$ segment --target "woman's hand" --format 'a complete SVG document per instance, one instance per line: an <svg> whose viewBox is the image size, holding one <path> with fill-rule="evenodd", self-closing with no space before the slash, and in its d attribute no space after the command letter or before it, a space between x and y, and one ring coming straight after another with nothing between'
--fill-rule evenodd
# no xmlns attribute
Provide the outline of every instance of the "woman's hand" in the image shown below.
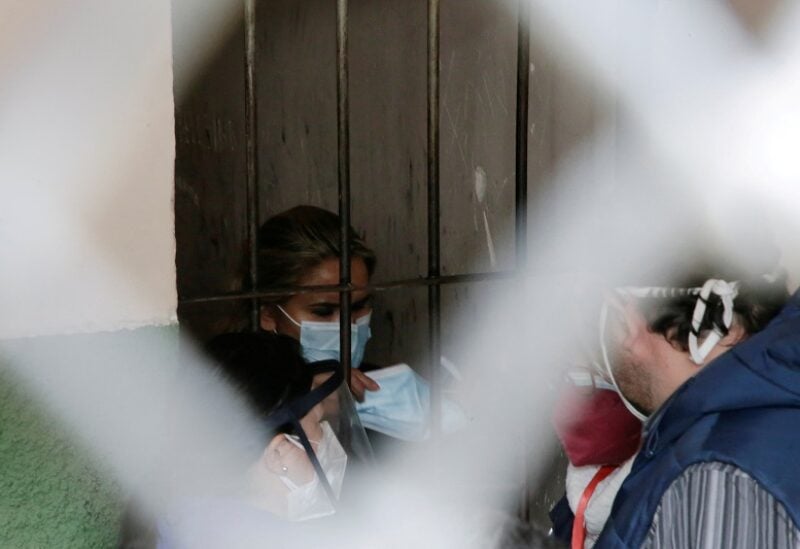
<svg viewBox="0 0 800 549"><path fill-rule="evenodd" d="M363 402L365 393L365 391L376 391L380 389L380 385L364 373L355 368L351 370L350 388L353 395L358 402Z"/></svg>
<svg viewBox="0 0 800 549"><path fill-rule="evenodd" d="M288 439L282 433L273 437L265 452L264 456L268 469L275 474L287 477L298 485L303 485L314 479L315 471L303 447Z"/></svg>

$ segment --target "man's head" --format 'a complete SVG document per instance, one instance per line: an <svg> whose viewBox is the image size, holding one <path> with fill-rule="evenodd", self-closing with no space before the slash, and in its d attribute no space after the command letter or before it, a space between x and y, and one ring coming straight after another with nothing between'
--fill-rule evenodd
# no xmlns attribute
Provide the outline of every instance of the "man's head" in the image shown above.
<svg viewBox="0 0 800 549"><path fill-rule="evenodd" d="M609 357L615 382L626 398L645 414L650 414L663 404L675 390L704 366L749 336L763 329L785 304L788 294L784 277L763 276L750 280L742 278L735 280L726 280L700 276L689 277L676 287L622 287L609 296L605 324L605 337L614 355Z"/></svg>

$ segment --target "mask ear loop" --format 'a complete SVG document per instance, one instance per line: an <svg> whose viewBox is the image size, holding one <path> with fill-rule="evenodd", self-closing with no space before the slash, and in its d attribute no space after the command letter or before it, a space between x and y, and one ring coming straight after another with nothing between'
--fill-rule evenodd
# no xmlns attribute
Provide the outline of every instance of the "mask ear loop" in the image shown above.
<svg viewBox="0 0 800 549"><path fill-rule="evenodd" d="M362 326L364 325L369 326L371 322L372 311L371 311L362 317L352 322L352 326ZM302 328L302 323L298 322L290 315L286 311L281 305L276 304L275 306L283 313L283 315L295 325L298 327Z"/></svg>
<svg viewBox="0 0 800 549"><path fill-rule="evenodd" d="M600 314L599 333L601 352L604 364L605 370L608 376L626 408L638 419L643 422L647 421L649 416L642 414L625 396L619 387L613 374L609 359L605 340L605 336L608 313L608 303L604 302L601 308Z"/></svg>
<svg viewBox="0 0 800 549"><path fill-rule="evenodd" d="M289 320L298 327L302 328L301 323L300 323L295 320L291 315L289 315L281 305L276 304L275 306L281 311L284 315Z"/></svg>
<svg viewBox="0 0 800 549"><path fill-rule="evenodd" d="M368 313L359 318L352 322L353 325L360 326L370 326L371 323L372 311L369 311Z"/></svg>
<svg viewBox="0 0 800 549"><path fill-rule="evenodd" d="M705 282L699 293L692 319L692 327L688 339L690 354L693 362L698 365L702 365L705 359L711 351L719 342L724 335L715 325L713 331L705 339L702 344L698 344L698 338L703 320L706 316L708 299L712 293L719 296L723 305L723 324L727 330L731 327L733 319L733 300L738 294L738 282L729 283L723 280L710 279Z"/></svg>

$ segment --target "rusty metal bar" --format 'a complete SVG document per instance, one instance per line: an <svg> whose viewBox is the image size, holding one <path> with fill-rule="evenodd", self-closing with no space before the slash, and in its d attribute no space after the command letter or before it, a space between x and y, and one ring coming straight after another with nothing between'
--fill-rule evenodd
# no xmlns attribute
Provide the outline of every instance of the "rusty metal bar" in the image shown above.
<svg viewBox="0 0 800 549"><path fill-rule="evenodd" d="M370 292L388 291L400 288L482 282L504 281L518 277L519 273L515 271L498 271L492 272L461 274L436 277L405 279L369 285L360 289ZM252 292L240 292L208 296L178 299L181 305L188 305L249 299L262 299L317 292L339 292L355 289L351 286L333 285L325 286L295 286L280 288L275 288Z"/></svg>
<svg viewBox="0 0 800 549"><path fill-rule="evenodd" d="M248 240L249 270L249 281L251 290L256 291L258 287L258 271L257 266L259 215L258 198L258 160L256 70L255 66L256 54L256 0L245 0L245 12L244 16L245 34L245 150ZM259 303L257 299L252 299L250 315L251 330L257 331L260 327Z"/></svg>
<svg viewBox="0 0 800 549"><path fill-rule="evenodd" d="M350 151L349 136L349 78L348 55L348 0L337 0L337 122L338 144L338 201L340 224L340 347L341 363L345 380L349 385L351 376L351 270L349 229L350 225L350 184L349 155Z"/></svg>
<svg viewBox="0 0 800 549"><path fill-rule="evenodd" d="M427 52L428 56L427 93L427 119L428 141L427 145L428 187L428 278L432 280L440 278L440 155L439 146L440 52L440 26L439 22L440 10L440 0L428 0L428 31ZM441 432L441 382L440 378L441 342L441 289L439 283L433 283L428 286L429 329L429 378L431 382L431 432L434 437Z"/></svg>
<svg viewBox="0 0 800 549"><path fill-rule="evenodd" d="M528 190L528 152L530 49L530 15L529 0L519 0L518 13L517 87L516 104L516 165L515 234L516 268L523 271L527 266L527 212Z"/></svg>
<svg viewBox="0 0 800 549"><path fill-rule="evenodd" d="M530 13L529 0L518 0L517 71L516 104L515 182L516 186L515 209L515 237L516 271L521 272L527 268L527 230L528 168L529 85L530 73ZM529 524L531 520L531 473L527 461L523 461L523 472L524 486L522 486L519 513L522 520ZM522 442L526 448L529 444L528 437L524 436Z"/></svg>

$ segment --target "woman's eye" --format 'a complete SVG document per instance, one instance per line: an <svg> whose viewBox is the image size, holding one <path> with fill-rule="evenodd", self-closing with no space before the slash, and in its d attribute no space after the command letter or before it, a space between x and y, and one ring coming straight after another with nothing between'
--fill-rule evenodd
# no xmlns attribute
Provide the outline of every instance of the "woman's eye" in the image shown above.
<svg viewBox="0 0 800 549"><path fill-rule="evenodd" d="M366 298L362 300L354 303L353 302L352 309L355 312L361 311L370 307L371 305L371 298Z"/></svg>
<svg viewBox="0 0 800 549"><path fill-rule="evenodd" d="M321 307L315 307L311 309L312 314L318 317L328 317L332 316L335 312L335 307L327 307L323 306Z"/></svg>

